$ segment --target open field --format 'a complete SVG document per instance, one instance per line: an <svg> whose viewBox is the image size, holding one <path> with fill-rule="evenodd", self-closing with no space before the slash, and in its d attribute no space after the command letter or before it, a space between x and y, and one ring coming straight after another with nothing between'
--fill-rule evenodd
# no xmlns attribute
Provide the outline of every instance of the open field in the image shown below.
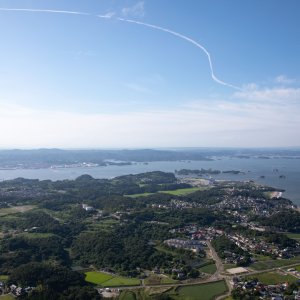
<svg viewBox="0 0 300 300"><path fill-rule="evenodd" d="M8 275L0 275L0 281L7 281L9 277Z"/></svg>
<svg viewBox="0 0 300 300"><path fill-rule="evenodd" d="M121 300L136 300L136 296L134 292L130 291L126 291L122 292L122 293L119 298Z"/></svg>
<svg viewBox="0 0 300 300"><path fill-rule="evenodd" d="M110 287L127 286L136 286L140 285L140 280L135 278L131 278L123 277L116 276L109 280L102 283L102 286L106 287Z"/></svg>
<svg viewBox="0 0 300 300"><path fill-rule="evenodd" d="M166 191L162 191L159 193L164 193L178 196L182 196L190 194L200 190L204 190L208 188L205 187L192 187L194 188L189 188L181 189Z"/></svg>
<svg viewBox="0 0 300 300"><path fill-rule="evenodd" d="M88 282L106 287L123 286L133 286L140 285L140 280L135 278L131 278L116 276L102 272L98 272L93 271L85 273L86 277L85 280Z"/></svg>
<svg viewBox="0 0 300 300"><path fill-rule="evenodd" d="M235 268L237 266L234 264L224 264L224 270L231 269L231 268Z"/></svg>
<svg viewBox="0 0 300 300"><path fill-rule="evenodd" d="M209 274L213 274L215 273L217 269L215 264L213 263L211 264L209 264L199 268L199 271L205 273Z"/></svg>
<svg viewBox="0 0 300 300"><path fill-rule="evenodd" d="M289 238L294 239L298 241L300 241L300 234L294 233L286 233L286 234Z"/></svg>
<svg viewBox="0 0 300 300"><path fill-rule="evenodd" d="M91 271L93 272L87 272L85 273L86 277L85 276L85 281L99 285L113 278L113 275L112 275L105 273L101 272L97 272Z"/></svg>
<svg viewBox="0 0 300 300"><path fill-rule="evenodd" d="M291 275L281 274L277 272L267 272L265 273L261 273L259 274L246 276L246 278L256 278L261 282L265 284L273 284L289 282L290 283L294 282L298 280L297 278Z"/></svg>
<svg viewBox="0 0 300 300"><path fill-rule="evenodd" d="M180 287L174 290L174 289L167 293L168 294L175 300L187 300L185 299L194 300L211 300L215 298L216 296L224 294L228 289L227 288L225 281L217 281L219 282L207 283L208 284L195 285ZM201 295L201 298L199 298L199 295Z"/></svg>
<svg viewBox="0 0 300 300"><path fill-rule="evenodd" d="M0 209L0 217L12 214L21 213L23 213L33 209L36 206L30 205L25 205L21 206L17 206L6 208L4 208Z"/></svg>
<svg viewBox="0 0 300 300"><path fill-rule="evenodd" d="M153 287L149 288L145 287L147 288L142 288L131 290L123 290L118 299L121 300L153 300L158 298L153 298L153 296L158 295L165 293L172 288L168 287Z"/></svg>
<svg viewBox="0 0 300 300"><path fill-rule="evenodd" d="M13 300L16 298L11 295L7 294L8 295L1 295L0 298L2 300Z"/></svg>
<svg viewBox="0 0 300 300"><path fill-rule="evenodd" d="M139 194L125 195L123 196L134 198L141 197L150 196L148 195L152 195L155 193L141 193Z"/></svg>
<svg viewBox="0 0 300 300"><path fill-rule="evenodd" d="M293 268L297 271L300 272L300 264L298 265L291 268ZM286 268L285 270L289 269L290 268Z"/></svg>
<svg viewBox="0 0 300 300"><path fill-rule="evenodd" d="M104 219L93 222L89 224L88 223L87 229L88 227L87 231L92 231L90 232L102 230L103 231L111 231L118 223L119 225L119 221L115 219L109 218L105 219Z"/></svg>
<svg viewBox="0 0 300 300"><path fill-rule="evenodd" d="M159 191L156 193L162 193L174 195L178 196L182 196L190 194L200 190L204 190L208 188L206 187L191 187L193 188L188 188L173 190ZM140 193L142 194L125 195L125 196L133 198L141 197L156 194L154 193Z"/></svg>
<svg viewBox="0 0 300 300"><path fill-rule="evenodd" d="M300 257L298 256L290 259L272 260L269 260L255 262L253 265L250 266L255 270L261 270L287 266L293 264L299 263L300 265Z"/></svg>

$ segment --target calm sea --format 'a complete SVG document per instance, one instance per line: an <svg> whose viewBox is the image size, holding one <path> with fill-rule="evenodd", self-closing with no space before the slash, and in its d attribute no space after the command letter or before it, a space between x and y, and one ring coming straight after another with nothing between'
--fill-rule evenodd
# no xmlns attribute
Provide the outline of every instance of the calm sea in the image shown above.
<svg viewBox="0 0 300 300"><path fill-rule="evenodd" d="M141 163L125 166L111 166L103 167L81 168L51 169L37 169L15 170L0 170L0 180L13 179L19 177L44 180L45 179L57 180L68 179L74 179L83 174L88 174L96 178L110 178L122 175L139 173L153 171L157 170L173 172L184 168L191 169L210 168L223 171L230 170L238 170L246 173L237 175L231 174L221 174L213 177L217 179L240 180L253 180L262 184L284 189L285 190L284 197L288 198L300 206L300 159L260 159L256 158L244 159L223 157L225 158L218 158L213 161L196 161L188 162L184 161L166 162L153 162L146 164ZM280 175L284 175L286 178L279 178ZM263 175L266 178L259 178ZM273 171L278 168L278 172Z"/></svg>

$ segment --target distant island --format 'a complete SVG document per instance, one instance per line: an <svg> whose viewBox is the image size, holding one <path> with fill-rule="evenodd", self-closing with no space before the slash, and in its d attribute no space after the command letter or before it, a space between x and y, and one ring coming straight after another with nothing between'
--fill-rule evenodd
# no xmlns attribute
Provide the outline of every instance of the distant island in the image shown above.
<svg viewBox="0 0 300 300"><path fill-rule="evenodd" d="M191 175L197 176L210 175L215 175L223 173L226 174L234 174L236 175L240 174L244 174L246 173L238 170L235 170L221 171L219 170L205 169L201 168L200 170L195 170L185 169L177 170L174 172L178 175L186 175L184 176Z"/></svg>

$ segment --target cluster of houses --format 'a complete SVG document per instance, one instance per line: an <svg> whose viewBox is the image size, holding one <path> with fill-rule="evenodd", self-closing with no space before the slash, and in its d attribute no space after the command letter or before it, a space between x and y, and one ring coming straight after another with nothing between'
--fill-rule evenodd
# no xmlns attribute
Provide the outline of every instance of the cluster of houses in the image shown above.
<svg viewBox="0 0 300 300"><path fill-rule="evenodd" d="M240 234L227 234L227 237L232 241L239 247L245 251L252 253L259 253L271 255L271 256L281 258L290 258L295 256L296 255L300 254L300 248L299 244L296 244L296 247L287 247L283 249L281 249L276 245L272 243L268 243L262 239L258 238L247 238Z"/></svg>
<svg viewBox="0 0 300 300"><path fill-rule="evenodd" d="M194 242L201 241L212 240L223 235L224 235L233 242L240 248L246 252L251 253L257 253L269 255L279 258L290 258L300 254L300 245L298 244L294 247L287 247L283 249L272 243L268 243L263 239L255 237L246 237L240 234L234 233L226 233L222 230L211 227L199 227L195 224L191 224L183 227L170 230L171 233L176 234L183 234L190 237L190 240L177 239L173 239L165 241L165 245L166 244L173 247L193 250L192 247ZM238 264L244 261L245 257L239 254L228 251L224 251L225 263L232 264ZM199 245L203 245L203 243L199 242Z"/></svg>
<svg viewBox="0 0 300 300"><path fill-rule="evenodd" d="M224 231L213 227L200 227L194 224L190 225L188 225L181 228L178 228L170 230L171 233L177 233L190 235L192 240L212 240L224 234Z"/></svg>
<svg viewBox="0 0 300 300"><path fill-rule="evenodd" d="M20 287L16 285L12 284L10 285L6 285L5 282L0 281L0 295L3 295L8 294L12 295L16 297L20 297L25 295L27 294L35 288L32 287L25 287L27 288Z"/></svg>
<svg viewBox="0 0 300 300"><path fill-rule="evenodd" d="M174 247L180 249L190 250L194 252L195 253L199 253L203 248L206 244L200 241L194 240L186 240L177 238L175 239L169 239L164 241L164 245L165 244L170 247Z"/></svg>
<svg viewBox="0 0 300 300"><path fill-rule="evenodd" d="M247 280L243 280L237 277L233 277L233 288L237 290L251 294L259 295L260 299L282 300L286 299L284 295L285 292L289 286L289 283L281 283L274 285L270 285L264 284L256 280L252 280L248 281ZM290 296L294 298L288 298L291 299L300 300L300 291L296 290L294 290L292 296Z"/></svg>
<svg viewBox="0 0 300 300"><path fill-rule="evenodd" d="M220 202L216 204L211 205L211 209L212 208L219 210L226 210L241 211L245 210L249 213L259 216L271 216L275 212L279 211L283 209L289 209L293 208L293 205L288 203L278 201L274 201L270 202L270 200L265 199L261 197L257 197L257 198L239 195L237 196L231 196L230 194L225 196L225 198Z"/></svg>

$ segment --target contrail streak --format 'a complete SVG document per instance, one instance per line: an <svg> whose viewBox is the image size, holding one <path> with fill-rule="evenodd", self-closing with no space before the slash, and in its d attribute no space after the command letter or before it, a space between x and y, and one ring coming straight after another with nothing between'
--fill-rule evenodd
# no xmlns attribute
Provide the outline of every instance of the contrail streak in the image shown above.
<svg viewBox="0 0 300 300"><path fill-rule="evenodd" d="M238 90L242 90L242 89L236 86L229 83L223 81L219 79L215 76L212 62L210 54L206 48L194 40L186 36L179 33L166 28L151 24L133 20L129 19L119 18L117 18L119 21L131 23L148 27L154 29L162 31L173 35L177 37L187 41L191 43L202 50L206 55L207 56L210 68L211 74L212 79L216 82L222 85L230 87ZM97 17L104 18L110 18L107 16L99 16Z"/></svg>
<svg viewBox="0 0 300 300"><path fill-rule="evenodd" d="M34 9L16 8L0 8L0 11L11 11L28 12L34 12L51 13L56 13L66 14L81 15L85 15L89 16L92 14L87 13L74 11L56 10L38 9Z"/></svg>
<svg viewBox="0 0 300 300"><path fill-rule="evenodd" d="M117 17L116 19L122 22L126 22L147 27L150 28L168 33L186 41L194 45L202 50L206 55L208 59L212 79L219 84L239 90L243 90L236 86L221 80L215 76L212 62L210 53L208 51L205 47L191 38L179 33L169 29L155 25L134 20L121 18ZM39 9L15 8L0 8L0 11L33 12L64 14L81 15L90 16L96 16L89 13L74 11L57 10ZM107 14L105 15L98 15L95 17L106 19L112 19L114 14Z"/></svg>

